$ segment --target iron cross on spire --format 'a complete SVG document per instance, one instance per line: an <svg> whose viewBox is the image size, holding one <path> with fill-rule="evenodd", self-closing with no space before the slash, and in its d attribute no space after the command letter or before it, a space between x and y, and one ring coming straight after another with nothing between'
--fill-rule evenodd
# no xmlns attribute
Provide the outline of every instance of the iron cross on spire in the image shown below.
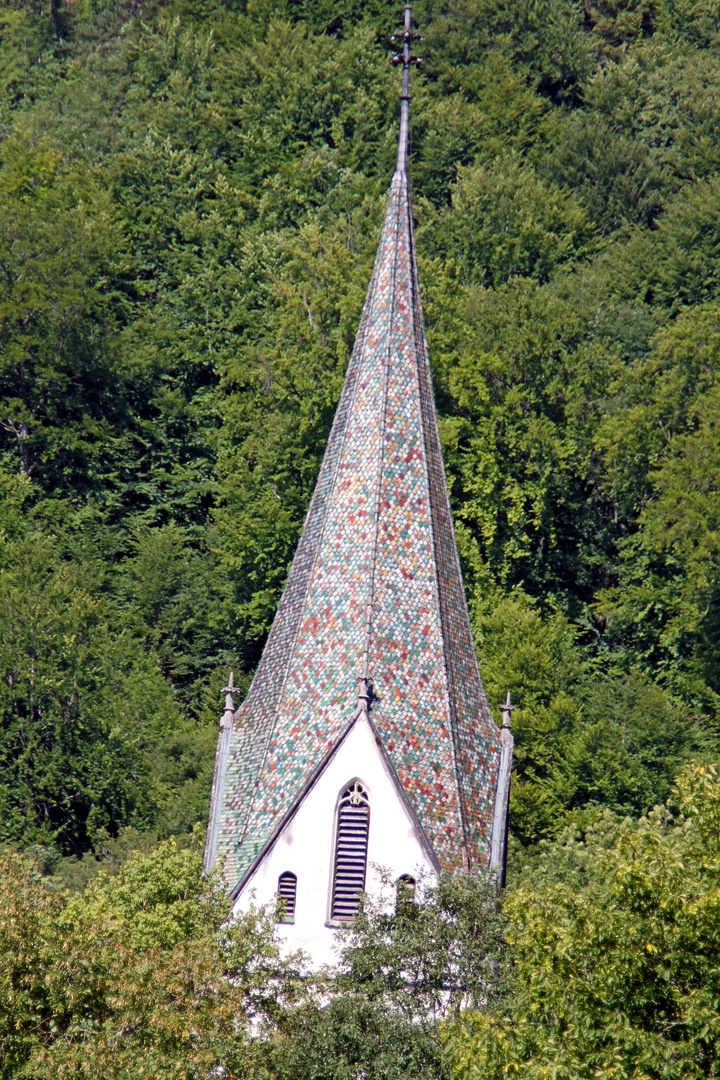
<svg viewBox="0 0 720 1080"><path fill-rule="evenodd" d="M421 66L423 58L412 54L412 41L422 41L422 36L412 30L412 22L411 3L406 3L404 11L404 26L402 31L391 36L390 40L396 48L399 38L403 43L402 53L396 51L392 56L392 62L394 66L403 65L403 76L401 98L401 110L398 155L396 170L400 172L407 172L409 136L409 73L411 65Z"/></svg>

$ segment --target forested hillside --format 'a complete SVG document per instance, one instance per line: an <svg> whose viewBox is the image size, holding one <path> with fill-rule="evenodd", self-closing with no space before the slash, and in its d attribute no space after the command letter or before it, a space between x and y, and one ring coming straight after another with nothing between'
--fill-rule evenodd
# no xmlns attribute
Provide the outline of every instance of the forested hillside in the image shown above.
<svg viewBox="0 0 720 1080"><path fill-rule="evenodd" d="M6 0L0 9L0 711L0 845L36 848L49 872L76 856L110 851L119 834L163 838L206 821L221 695L229 669L246 688L273 617L322 457L371 269L396 149L399 83L387 50L401 10L378 0L168 0ZM413 186L423 297L448 478L481 667L491 705L513 693L517 755L511 809L516 861L572 824L585 830L605 812L636 817L668 797L673 778L687 759L714 759L720 748L720 8L712 0L416 0L426 62L413 79Z"/></svg>

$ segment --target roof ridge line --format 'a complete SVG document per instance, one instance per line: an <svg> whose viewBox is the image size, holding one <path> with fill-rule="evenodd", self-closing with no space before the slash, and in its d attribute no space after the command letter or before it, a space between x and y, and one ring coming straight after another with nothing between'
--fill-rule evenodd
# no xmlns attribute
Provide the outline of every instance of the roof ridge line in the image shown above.
<svg viewBox="0 0 720 1080"><path fill-rule="evenodd" d="M379 435L379 450L375 489L374 525L371 558L370 579L366 612L365 633L363 648L362 673L360 677L364 682L366 690L370 676L369 671L369 659L371 644L374 603L375 577L379 530L380 504L385 457L385 439L387 424L387 409L392 338L395 321L395 300L397 288L397 259L393 259L392 268L391 295L390 311L391 315L383 361L383 378L381 412L381 427ZM396 248L400 227L400 205L399 200L394 214L392 242ZM362 689L357 699L359 706L362 694Z"/></svg>

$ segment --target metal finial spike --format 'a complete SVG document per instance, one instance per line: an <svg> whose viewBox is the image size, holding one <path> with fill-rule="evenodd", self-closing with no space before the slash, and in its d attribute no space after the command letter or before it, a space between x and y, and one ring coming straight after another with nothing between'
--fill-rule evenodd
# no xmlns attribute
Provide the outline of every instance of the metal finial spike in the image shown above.
<svg viewBox="0 0 720 1080"><path fill-rule="evenodd" d="M402 62L403 72L401 99L399 143L396 172L406 173L409 153L409 72L411 64L418 59L411 54L411 45L413 38L411 4L407 3L404 10L404 27L401 35L403 43L402 55L398 52L392 58L393 64L397 66Z"/></svg>

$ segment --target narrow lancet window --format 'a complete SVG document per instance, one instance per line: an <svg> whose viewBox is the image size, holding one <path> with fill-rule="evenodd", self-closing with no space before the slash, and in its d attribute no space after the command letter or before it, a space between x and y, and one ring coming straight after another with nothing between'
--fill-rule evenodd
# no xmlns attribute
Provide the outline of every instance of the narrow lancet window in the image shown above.
<svg viewBox="0 0 720 1080"><path fill-rule="evenodd" d="M397 882L397 891L396 910L397 914L408 914L414 906L415 902L416 883L415 878L408 874L402 874Z"/></svg>
<svg viewBox="0 0 720 1080"><path fill-rule="evenodd" d="M357 913L361 894L365 889L370 813L368 795L362 784L356 779L342 793L338 809L333 872L333 882L331 906L331 920L351 921Z"/></svg>
<svg viewBox="0 0 720 1080"><path fill-rule="evenodd" d="M289 924L295 923L295 915L297 884L297 878L295 874L291 872L285 872L280 875L278 882L278 899L279 903L278 918L278 923Z"/></svg>

